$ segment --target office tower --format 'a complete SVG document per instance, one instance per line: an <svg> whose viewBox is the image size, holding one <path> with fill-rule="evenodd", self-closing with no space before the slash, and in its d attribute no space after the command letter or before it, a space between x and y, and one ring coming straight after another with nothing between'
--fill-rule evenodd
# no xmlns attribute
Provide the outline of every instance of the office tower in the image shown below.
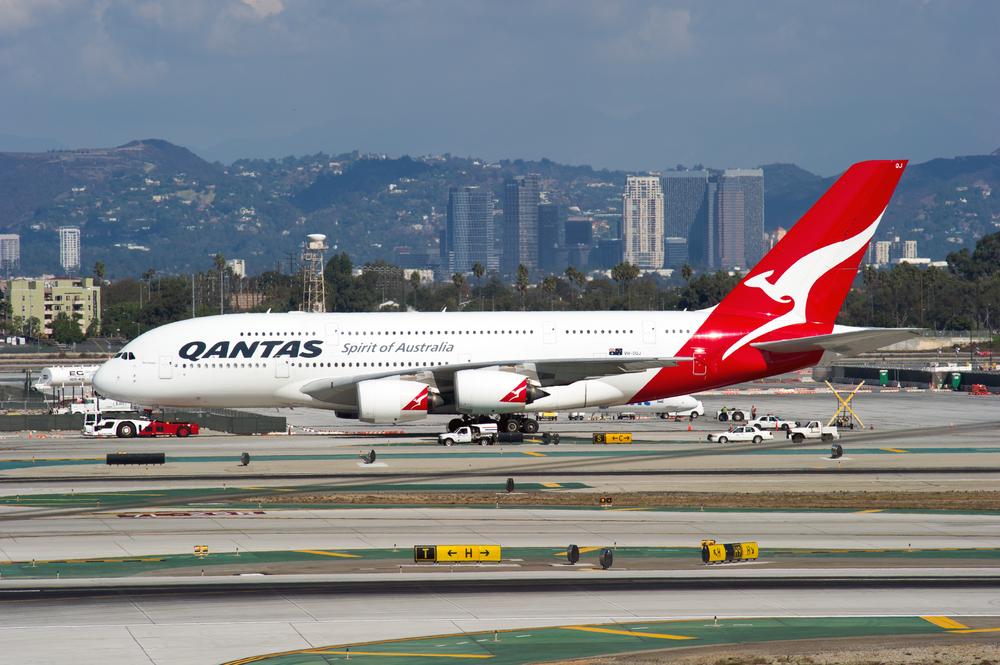
<svg viewBox="0 0 1000 665"><path fill-rule="evenodd" d="M664 234L663 199L659 176L628 176L623 197L623 210L622 231L624 260L645 269L659 269L663 267Z"/></svg>
<svg viewBox="0 0 1000 665"><path fill-rule="evenodd" d="M505 179L503 194L504 224L503 253L501 271L512 275L521 263L531 272L538 268L538 213L540 186L540 177L537 173Z"/></svg>
<svg viewBox="0 0 1000 665"><path fill-rule="evenodd" d="M578 245L593 245L593 223L590 218L578 217L571 217L566 220L565 227L565 247L572 247Z"/></svg>
<svg viewBox="0 0 1000 665"><path fill-rule="evenodd" d="M878 241L874 243L875 250L874 253L874 264L884 265L889 263L890 259L890 251L893 243L889 241Z"/></svg>
<svg viewBox="0 0 1000 665"><path fill-rule="evenodd" d="M545 269L555 268L556 260L555 251L559 244L559 215L558 204L539 204L538 209L538 267Z"/></svg>
<svg viewBox="0 0 1000 665"><path fill-rule="evenodd" d="M717 185L714 195L713 217L709 235L713 238L715 246L713 267L726 269L737 268L747 270L755 265L763 256L764 219L763 184L763 171L759 169L728 169L713 178Z"/></svg>
<svg viewBox="0 0 1000 665"><path fill-rule="evenodd" d="M690 171L666 172L661 175L661 187L664 199L664 232L667 237L682 238L687 239L696 223L699 213L705 204L706 188L709 176L708 170Z"/></svg>
<svg viewBox="0 0 1000 665"><path fill-rule="evenodd" d="M610 269L617 265L623 261L623 239L603 239L599 241L596 250L591 254L597 254L596 261L592 255L589 261L597 263L600 268L605 270Z"/></svg>
<svg viewBox="0 0 1000 665"><path fill-rule="evenodd" d="M688 246L687 239L680 237L668 237L664 239L664 267L669 268L674 268L682 266L688 262Z"/></svg>
<svg viewBox="0 0 1000 665"><path fill-rule="evenodd" d="M63 269L67 272L73 272L79 270L81 265L80 248L80 229L76 227L62 227L59 229L60 249L60 258Z"/></svg>
<svg viewBox="0 0 1000 665"><path fill-rule="evenodd" d="M496 269L497 265L494 248L493 203L490 191L476 187L451 187L449 191L449 198L447 210L447 226L443 235L440 249L441 255L441 273L449 277L455 272L469 273L475 263L479 262L488 270Z"/></svg>
<svg viewBox="0 0 1000 665"><path fill-rule="evenodd" d="M0 234L0 267L4 270L15 270L19 269L20 252L19 243L19 235L15 234Z"/></svg>

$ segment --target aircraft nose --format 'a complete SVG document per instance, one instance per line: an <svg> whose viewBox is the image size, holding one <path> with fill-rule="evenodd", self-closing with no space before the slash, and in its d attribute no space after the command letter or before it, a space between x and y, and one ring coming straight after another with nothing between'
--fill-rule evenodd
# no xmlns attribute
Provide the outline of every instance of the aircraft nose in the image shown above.
<svg viewBox="0 0 1000 665"><path fill-rule="evenodd" d="M94 390L102 396L107 397L113 397L114 383L113 370L108 367L107 362L100 367L94 375L92 382Z"/></svg>

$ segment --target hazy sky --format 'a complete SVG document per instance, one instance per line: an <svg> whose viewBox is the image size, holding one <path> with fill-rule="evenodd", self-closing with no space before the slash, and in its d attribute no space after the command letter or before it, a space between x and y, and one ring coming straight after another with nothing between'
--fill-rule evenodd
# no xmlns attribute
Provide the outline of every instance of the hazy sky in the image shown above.
<svg viewBox="0 0 1000 665"><path fill-rule="evenodd" d="M537 159L636 170L699 164L715 167L750 167L778 161L792 162L825 176L866 158L929 158L988 153L1000 147L1000 2L920 0L621 2L598 0L475 1L137 0L90 2L71 0L0 0L0 147L107 147L142 138L165 138L212 160L354 150L417 155L445 153L486 158Z"/></svg>

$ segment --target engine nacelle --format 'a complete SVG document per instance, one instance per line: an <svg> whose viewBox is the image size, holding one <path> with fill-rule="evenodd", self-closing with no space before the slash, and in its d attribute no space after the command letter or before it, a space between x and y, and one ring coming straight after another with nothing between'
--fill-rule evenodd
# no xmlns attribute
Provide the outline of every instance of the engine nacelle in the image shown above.
<svg viewBox="0 0 1000 665"><path fill-rule="evenodd" d="M362 381L357 384L358 420L369 423L393 423L413 421L425 418L428 412L443 401L439 395L430 391L427 385L413 381L402 380L398 377Z"/></svg>
<svg viewBox="0 0 1000 665"><path fill-rule="evenodd" d="M475 413L479 414L494 413L503 414L524 411L526 405L548 394L528 381L527 377L509 372L504 372L490 368L462 370L455 373L456 409L462 413Z"/></svg>

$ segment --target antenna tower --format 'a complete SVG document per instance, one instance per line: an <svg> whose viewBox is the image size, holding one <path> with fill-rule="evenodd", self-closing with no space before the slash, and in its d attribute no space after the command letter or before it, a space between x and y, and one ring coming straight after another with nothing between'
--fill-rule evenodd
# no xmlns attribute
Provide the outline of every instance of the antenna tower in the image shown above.
<svg viewBox="0 0 1000 665"><path fill-rule="evenodd" d="M309 234L306 248L301 253L301 264L303 272L303 292L302 312L325 313L324 251L327 247L325 234Z"/></svg>

